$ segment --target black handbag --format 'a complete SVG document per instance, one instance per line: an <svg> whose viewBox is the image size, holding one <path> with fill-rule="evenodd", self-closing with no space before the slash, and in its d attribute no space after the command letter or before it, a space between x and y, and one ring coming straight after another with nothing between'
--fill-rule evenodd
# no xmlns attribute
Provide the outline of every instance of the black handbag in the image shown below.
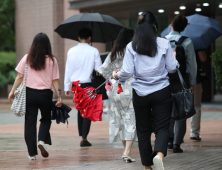
<svg viewBox="0 0 222 170"><path fill-rule="evenodd" d="M186 85L181 74L180 70L177 67L177 72L179 77L182 88L182 92L177 93L173 94L173 91L172 86L171 84L172 96L172 106L171 119L176 121L178 120L182 120L187 119L193 116L196 112L194 106L194 95L191 90L192 89L187 89Z"/></svg>

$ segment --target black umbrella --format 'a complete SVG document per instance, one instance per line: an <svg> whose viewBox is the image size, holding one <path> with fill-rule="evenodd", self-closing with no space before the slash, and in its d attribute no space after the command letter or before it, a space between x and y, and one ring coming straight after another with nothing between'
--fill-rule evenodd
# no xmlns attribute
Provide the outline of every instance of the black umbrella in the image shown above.
<svg viewBox="0 0 222 170"><path fill-rule="evenodd" d="M59 124L60 122L65 123L67 122L68 125L68 118L70 117L68 113L72 110L70 107L64 104L63 103L61 107L57 107L54 105L58 102L57 101L53 101L52 104L52 111L51 120L56 120L56 123Z"/></svg>
<svg viewBox="0 0 222 170"><path fill-rule="evenodd" d="M55 30L62 38L66 38L78 41L78 33L80 29L85 28L90 28L92 31L92 36L91 41L94 42L99 42L106 43L104 42L114 41L117 37L120 31L123 27L120 22L119 22L114 18L110 16L106 15L102 15L98 13L85 13L83 14L75 15L67 19L60 24Z"/></svg>

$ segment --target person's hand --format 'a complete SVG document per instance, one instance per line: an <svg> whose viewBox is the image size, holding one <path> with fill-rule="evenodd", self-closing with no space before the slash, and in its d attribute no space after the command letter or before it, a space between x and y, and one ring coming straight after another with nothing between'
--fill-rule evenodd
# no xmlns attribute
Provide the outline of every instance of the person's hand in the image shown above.
<svg viewBox="0 0 222 170"><path fill-rule="evenodd" d="M113 74L114 76L115 72L114 70L113 73L111 75L111 79L114 79Z"/></svg>
<svg viewBox="0 0 222 170"><path fill-rule="evenodd" d="M70 91L65 91L65 96L70 97Z"/></svg>
<svg viewBox="0 0 222 170"><path fill-rule="evenodd" d="M96 72L96 76L101 76L103 75L98 72Z"/></svg>
<svg viewBox="0 0 222 170"><path fill-rule="evenodd" d="M195 89L194 85L190 85L190 87L192 91L193 93Z"/></svg>
<svg viewBox="0 0 222 170"><path fill-rule="evenodd" d="M61 97L59 97L56 104L57 107L61 107L62 105L62 101Z"/></svg>
<svg viewBox="0 0 222 170"><path fill-rule="evenodd" d="M8 96L9 101L12 102L12 100L14 97L14 91L11 91Z"/></svg>

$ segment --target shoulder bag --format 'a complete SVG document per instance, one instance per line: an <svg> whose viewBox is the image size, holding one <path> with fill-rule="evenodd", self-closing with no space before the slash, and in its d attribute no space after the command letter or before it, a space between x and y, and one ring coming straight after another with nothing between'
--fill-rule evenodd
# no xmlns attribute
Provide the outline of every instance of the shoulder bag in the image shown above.
<svg viewBox="0 0 222 170"><path fill-rule="evenodd" d="M177 70L177 72L179 77L182 88L182 92L177 93L173 94L172 93L172 105L171 119L176 121L178 120L182 120L187 119L193 116L196 112L194 106L194 95L191 90L192 89L187 89L186 85L183 79L180 71L178 67ZM171 87L172 92L173 93L172 84Z"/></svg>
<svg viewBox="0 0 222 170"><path fill-rule="evenodd" d="M26 62L25 71L24 78L24 82L21 83L19 87L15 90L14 95L14 99L11 107L11 111L13 111L13 112L16 116L20 117L26 114L26 83L27 75L28 65Z"/></svg>

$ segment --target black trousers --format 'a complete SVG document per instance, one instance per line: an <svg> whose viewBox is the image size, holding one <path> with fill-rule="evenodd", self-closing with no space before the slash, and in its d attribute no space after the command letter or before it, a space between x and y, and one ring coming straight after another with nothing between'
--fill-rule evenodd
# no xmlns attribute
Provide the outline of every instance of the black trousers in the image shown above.
<svg viewBox="0 0 222 170"><path fill-rule="evenodd" d="M51 139L49 129L50 131L51 123L51 116L52 100L53 92L49 89L44 90L40 90L32 89L27 87L26 90L26 104L25 125L25 140L27 145L28 151L30 156L34 156L38 154L37 149L37 130L36 126L37 122L38 109L40 109L41 113L40 126L39 128L38 141L43 141L47 144L51 145Z"/></svg>
<svg viewBox="0 0 222 170"><path fill-rule="evenodd" d="M172 106L171 105L172 102L170 86L167 87L159 91L157 91L153 93L146 96L138 96L134 89L133 92L133 102L135 113L136 121L136 125L138 138L138 142L141 159L142 163L144 166L148 166L153 165L153 158L156 154L156 152L161 152L166 156L167 152L167 148L169 132L170 115ZM156 136L154 151L152 150L151 139L152 128L151 123L151 117L153 113L153 117L155 126L154 133L155 131L155 138ZM152 114L151 112L152 109Z"/></svg>
<svg viewBox="0 0 222 170"><path fill-rule="evenodd" d="M87 119L89 118L84 118L80 115L80 111L78 111L78 124L79 136L82 136L83 139L86 139L89 133L91 124L91 120ZM82 83L81 86L83 88L87 88L85 87L91 86L91 83Z"/></svg>

